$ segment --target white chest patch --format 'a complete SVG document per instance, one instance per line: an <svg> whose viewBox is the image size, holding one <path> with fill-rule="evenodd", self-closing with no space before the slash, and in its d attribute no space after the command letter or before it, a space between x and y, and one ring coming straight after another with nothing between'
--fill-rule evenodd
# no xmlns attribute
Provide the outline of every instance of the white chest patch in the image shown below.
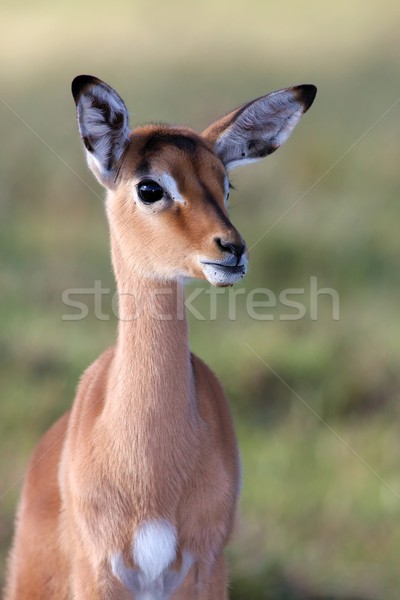
<svg viewBox="0 0 400 600"><path fill-rule="evenodd" d="M138 565L138 569L133 569L126 566L121 555L117 554L110 559L113 573L127 589L134 593L137 600L168 600L173 592L181 585L193 561L189 553L184 552L182 564L179 570L169 568L176 558L177 548L176 528L166 520L158 520L142 524L136 533L132 549L134 562Z"/></svg>
<svg viewBox="0 0 400 600"><path fill-rule="evenodd" d="M158 578L161 574L176 559L176 548L177 542L175 529L171 524L163 520L146 523L140 526L136 534L133 546L133 558L149 581L153 581Z"/></svg>

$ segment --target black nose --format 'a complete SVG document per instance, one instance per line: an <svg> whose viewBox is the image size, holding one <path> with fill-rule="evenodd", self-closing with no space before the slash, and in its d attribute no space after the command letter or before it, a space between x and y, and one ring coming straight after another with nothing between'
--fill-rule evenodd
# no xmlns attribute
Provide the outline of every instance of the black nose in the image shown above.
<svg viewBox="0 0 400 600"><path fill-rule="evenodd" d="M219 238L214 238L217 244L224 252L228 252L234 255L237 259L237 264L244 253L246 247L244 242L242 241L239 243L234 243L230 241Z"/></svg>

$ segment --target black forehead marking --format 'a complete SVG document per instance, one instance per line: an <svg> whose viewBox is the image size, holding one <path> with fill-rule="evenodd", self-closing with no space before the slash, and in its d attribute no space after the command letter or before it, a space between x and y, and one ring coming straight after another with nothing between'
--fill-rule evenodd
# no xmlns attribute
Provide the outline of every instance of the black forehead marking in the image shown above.
<svg viewBox="0 0 400 600"><path fill-rule="evenodd" d="M160 132L156 132L145 142L143 149L143 153L146 155L160 150L161 147L166 145L173 146L190 155L196 154L199 145L204 148L209 149L205 143L199 138L191 137L188 135L174 133Z"/></svg>
<svg viewBox="0 0 400 600"><path fill-rule="evenodd" d="M137 167L137 171L140 175L144 176L150 173L154 156L165 146L172 146L184 152L190 156L197 175L199 175L197 167L197 152L199 147L211 153L218 161L218 158L206 142L202 138L173 132L155 132L145 141L140 151L142 157ZM215 175L220 181L222 187L224 187L225 177L225 171L214 168Z"/></svg>
<svg viewBox="0 0 400 600"><path fill-rule="evenodd" d="M143 158L140 162L137 167L137 173L141 176L143 176L149 173L150 169L150 163L148 159L147 158Z"/></svg>
<svg viewBox="0 0 400 600"><path fill-rule="evenodd" d="M151 160L164 146L171 146L179 149L194 158L196 154L199 143L203 146L202 140L171 132L155 132L145 141L141 149L142 158L137 168L138 173L145 175L151 171Z"/></svg>

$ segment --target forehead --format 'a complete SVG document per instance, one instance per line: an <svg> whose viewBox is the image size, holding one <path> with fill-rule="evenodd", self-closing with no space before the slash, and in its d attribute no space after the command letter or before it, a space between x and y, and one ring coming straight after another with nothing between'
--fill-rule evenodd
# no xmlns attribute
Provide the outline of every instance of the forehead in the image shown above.
<svg viewBox="0 0 400 600"><path fill-rule="evenodd" d="M166 172L179 181L188 183L191 179L196 178L200 180L206 178L215 180L221 187L225 189L227 177L225 169L222 163L213 151L209 143L195 132L189 129L168 127L147 126L133 130L131 134L132 142L125 160L124 171L126 166L131 176L142 177L149 176L153 172Z"/></svg>

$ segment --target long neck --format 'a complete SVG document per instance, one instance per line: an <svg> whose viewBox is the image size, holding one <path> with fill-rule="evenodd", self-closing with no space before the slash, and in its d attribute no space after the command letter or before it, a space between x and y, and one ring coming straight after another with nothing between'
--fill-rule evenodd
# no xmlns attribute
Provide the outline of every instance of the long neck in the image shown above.
<svg viewBox="0 0 400 600"><path fill-rule="evenodd" d="M174 515L180 497L178 492L185 484L187 472L193 467L199 448L198 429L198 410L195 398L188 338L187 324L183 308L183 286L175 282L163 283L141 277L131 269L126 269L126 262L122 260L117 241L111 245L119 297L119 325L117 345L109 374L105 402L101 417L100 432L108 446L108 455L112 463L117 466L115 475L126 492L127 480L134 486L130 491L133 505L142 507L146 515Z"/></svg>
<svg viewBox="0 0 400 600"><path fill-rule="evenodd" d="M120 418L129 418L130 411L146 413L161 410L162 414L185 414L185 408L189 409L192 387L191 365L188 341L188 330L184 307L184 287L178 282L167 283L141 277L132 268L127 268L122 259L117 242L112 242L112 255L117 284L119 303L119 314L118 337L114 361L111 385L113 409Z"/></svg>

